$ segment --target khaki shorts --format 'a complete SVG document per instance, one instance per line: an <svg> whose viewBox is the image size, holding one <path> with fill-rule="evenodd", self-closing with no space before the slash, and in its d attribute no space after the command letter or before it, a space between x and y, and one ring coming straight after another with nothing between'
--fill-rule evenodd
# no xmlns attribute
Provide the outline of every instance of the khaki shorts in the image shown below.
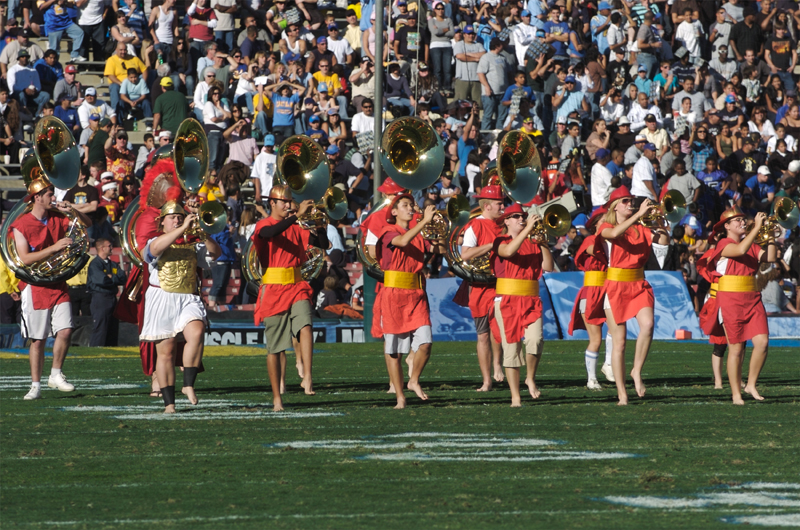
<svg viewBox="0 0 800 530"><path fill-rule="evenodd" d="M312 318L310 305L308 300L301 300L294 303L289 310L264 319L265 331L265 341L268 354L278 354L292 348L292 337L298 337L300 332L304 327L312 325Z"/></svg>
<svg viewBox="0 0 800 530"><path fill-rule="evenodd" d="M531 324L525 330L523 341L509 344L506 340L506 338L499 301L495 302L495 315L499 328L502 340L503 362L503 367L514 368L518 368L526 364L523 353L523 343L528 354L535 355L541 355L543 348L543 323L542 318Z"/></svg>
<svg viewBox="0 0 800 530"><path fill-rule="evenodd" d="M431 326L425 325L413 331L400 334L384 334L385 350L385 355L393 355L397 354L404 355L409 353L418 351L422 345L432 343L432 331Z"/></svg>
<svg viewBox="0 0 800 530"><path fill-rule="evenodd" d="M21 293L21 311L22 315L20 324L22 338L34 340L43 340L55 335L63 329L73 329L71 302L65 302L57 305L51 309L35 310L33 304L31 286L27 286Z"/></svg>

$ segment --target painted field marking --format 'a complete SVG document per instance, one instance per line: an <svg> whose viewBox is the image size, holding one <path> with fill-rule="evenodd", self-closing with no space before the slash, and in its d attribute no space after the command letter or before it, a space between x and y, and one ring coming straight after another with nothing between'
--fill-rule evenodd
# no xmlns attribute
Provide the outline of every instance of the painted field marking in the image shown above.
<svg viewBox="0 0 800 530"><path fill-rule="evenodd" d="M745 524L776 527L800 527L800 514L786 514L784 515L757 515L743 516L728 518L723 518L722 521L735 524Z"/></svg>
<svg viewBox="0 0 800 530"><path fill-rule="evenodd" d="M356 456L356 460L411 461L423 460L434 461L470 461L519 462L569 460L601 460L627 458L635 458L635 454L618 452L558 451L544 449L530 450L534 448L543 448L564 445L564 441L511 436L506 435L423 432L415 433L390 434L383 436L367 436L361 439L298 441L265 444L265 447L322 450L370 450L369 454Z"/></svg>
<svg viewBox="0 0 800 530"><path fill-rule="evenodd" d="M115 390L143 388L143 384L127 383L111 383L106 379L76 379L70 378L69 380L75 385L77 390ZM11 391L24 390L30 388L31 383L30 376L0 376L0 391ZM50 390L43 380L42 391L50 391Z"/></svg>

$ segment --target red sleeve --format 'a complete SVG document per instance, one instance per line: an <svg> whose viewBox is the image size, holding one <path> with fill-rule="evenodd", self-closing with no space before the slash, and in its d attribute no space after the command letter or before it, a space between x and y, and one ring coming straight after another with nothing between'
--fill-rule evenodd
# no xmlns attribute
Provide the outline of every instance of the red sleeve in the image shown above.
<svg viewBox="0 0 800 530"><path fill-rule="evenodd" d="M386 231L379 239L379 243L376 248L382 269L386 270L390 267L392 259L392 254L391 241L397 236L402 235L397 231Z"/></svg>

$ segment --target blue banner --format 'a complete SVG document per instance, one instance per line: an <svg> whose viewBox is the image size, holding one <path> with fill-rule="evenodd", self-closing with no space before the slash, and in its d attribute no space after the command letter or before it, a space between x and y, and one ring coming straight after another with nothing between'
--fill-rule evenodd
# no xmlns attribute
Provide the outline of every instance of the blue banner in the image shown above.
<svg viewBox="0 0 800 530"><path fill-rule="evenodd" d="M655 299L655 318L654 339L660 340L675 339L675 331L680 330L690 331L695 338L703 337L686 285L680 272L666 271L645 271L645 277L653 288ZM576 331L572 337L567 333L575 298L583 283L583 272L572 272L570 273L547 273L544 277L558 320L563 338L569 340L587 340L588 336L584 330ZM628 320L627 335L628 339L635 339L638 335L639 329L636 319Z"/></svg>

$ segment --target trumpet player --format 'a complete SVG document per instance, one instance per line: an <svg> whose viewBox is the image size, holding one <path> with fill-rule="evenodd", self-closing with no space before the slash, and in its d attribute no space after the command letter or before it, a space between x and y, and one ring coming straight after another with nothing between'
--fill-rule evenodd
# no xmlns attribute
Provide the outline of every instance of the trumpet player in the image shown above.
<svg viewBox="0 0 800 530"><path fill-rule="evenodd" d="M48 286L35 286L19 282L21 302L21 333L24 338L30 339L29 356L32 383L29 391L24 397L25 401L41 398L41 378L44 362L44 349L47 338L54 335L53 360L48 386L63 392L72 392L75 386L68 382L62 371L63 364L68 351L73 326L71 305L66 283ZM71 223L62 212L72 211L85 226L91 226L91 220L84 214L64 206L54 209L54 188L43 176L29 182L25 201L31 203L31 211L20 216L11 226L18 255L25 267L53 257L68 248L74 242L67 234Z"/></svg>
<svg viewBox="0 0 800 530"><path fill-rule="evenodd" d="M425 264L424 257L426 251L439 250L432 247L441 246L441 242L427 242L421 235L423 228L431 222L436 212L435 205L426 207L422 218L411 228L411 222L415 215L415 202L410 194L398 194L386 210L386 223L379 235L376 249L378 259L384 272L384 286L381 293L381 324L385 345L385 360L391 383L395 390L397 403L395 409L403 409L406 405L402 360L402 356L410 351L414 358L409 376L408 387L422 400L428 399L420 384L420 376L431 355L432 337L430 312L421 272Z"/></svg>
<svg viewBox="0 0 800 530"><path fill-rule="evenodd" d="M753 228L748 233L745 215L737 206L724 212L713 230L721 237L708 261L708 265L720 275L717 293L718 320L722 323L727 339L729 350L727 368L733 403L737 405L744 405L741 392L743 357L747 339L753 343L747 383L743 390L759 401L764 399L757 391L756 384L767 357L769 341L767 316L761 298L761 293L755 288L755 275L761 262L776 262L777 250L774 238L768 241L766 250L754 243L760 229L768 219L764 212L756 214Z"/></svg>
<svg viewBox="0 0 800 530"><path fill-rule="evenodd" d="M638 211L634 211L632 204L633 196L626 186L622 186L612 193L606 206L607 212L598 228L594 250L599 259L605 259L608 264L607 277L604 285L606 292L604 307L609 332L612 336L612 369L618 393L618 405L628 405L628 397L625 385L625 351L628 320L636 318L640 329L636 343L634 362L631 374L638 397L644 397L646 389L642 379L642 371L652 341L654 322L654 297L652 288L644 277L644 266L651 252L651 245L655 238L661 244L667 244L669 237L664 230L652 230L638 223L654 206L650 199L645 199Z"/></svg>
<svg viewBox="0 0 800 530"><path fill-rule="evenodd" d="M469 288L469 307L474 320L477 336L477 355L483 383L476 391L489 391L492 387L492 368L495 381L502 382L504 378L500 360L500 345L491 340L489 321L489 316L493 306L492 301L495 295L495 288L489 284L468 284L464 281L459 291ZM465 229L461 253L463 260L467 261L486 256L492 251L495 239L499 236L502 228L498 221L504 213L504 195L500 185L490 185L483 188L477 197L482 214L474 218Z"/></svg>
<svg viewBox="0 0 800 530"><path fill-rule="evenodd" d="M543 335L542 304L539 295L539 279L543 272L551 272L553 268L553 258L546 241L532 241L530 235L541 218L537 215L527 216L518 203L505 209L497 224L503 226L502 233L493 244L492 267L497 277L496 294L490 319L493 333L502 345L503 364L511 394L511 407L521 407L520 384L520 368L524 363L527 368L525 381L532 398L537 400L541 395L535 383L536 372L543 350ZM523 343L526 353L523 358Z"/></svg>
<svg viewBox="0 0 800 530"><path fill-rule="evenodd" d="M283 411L281 391L281 360L285 358L285 351L292 347L292 337L298 340L298 355L302 358L303 378L301 385L307 395L314 395L312 373L313 338L312 333L311 299L313 292L309 284L300 276L300 266L306 259L307 244L325 249L329 246L326 231L321 230L307 237L303 235L303 230L296 222L314 206L313 200L305 200L299 204L296 215L289 215L292 208L292 194L289 186L277 185L270 190L269 196L270 216L256 224L253 240L258 258L264 271L254 314L256 325L265 325L265 339L268 353L267 364L273 399L273 411Z"/></svg>
<svg viewBox="0 0 800 530"><path fill-rule="evenodd" d="M191 235L190 230L198 217L194 214L188 214L176 199L181 190L174 188L167 195L167 202L162 206L158 220L158 236L150 239L142 252L143 261L149 266L149 286L145 300L144 321L139 341L154 342L156 349L156 373L165 407L165 413L175 413L175 372L178 334L185 340L182 357L184 370L182 391L193 405L199 402L193 389L202 358L206 316L206 310L198 293L196 272L197 262L196 238ZM208 255L214 260L221 255L221 249L212 238L204 241Z"/></svg>

